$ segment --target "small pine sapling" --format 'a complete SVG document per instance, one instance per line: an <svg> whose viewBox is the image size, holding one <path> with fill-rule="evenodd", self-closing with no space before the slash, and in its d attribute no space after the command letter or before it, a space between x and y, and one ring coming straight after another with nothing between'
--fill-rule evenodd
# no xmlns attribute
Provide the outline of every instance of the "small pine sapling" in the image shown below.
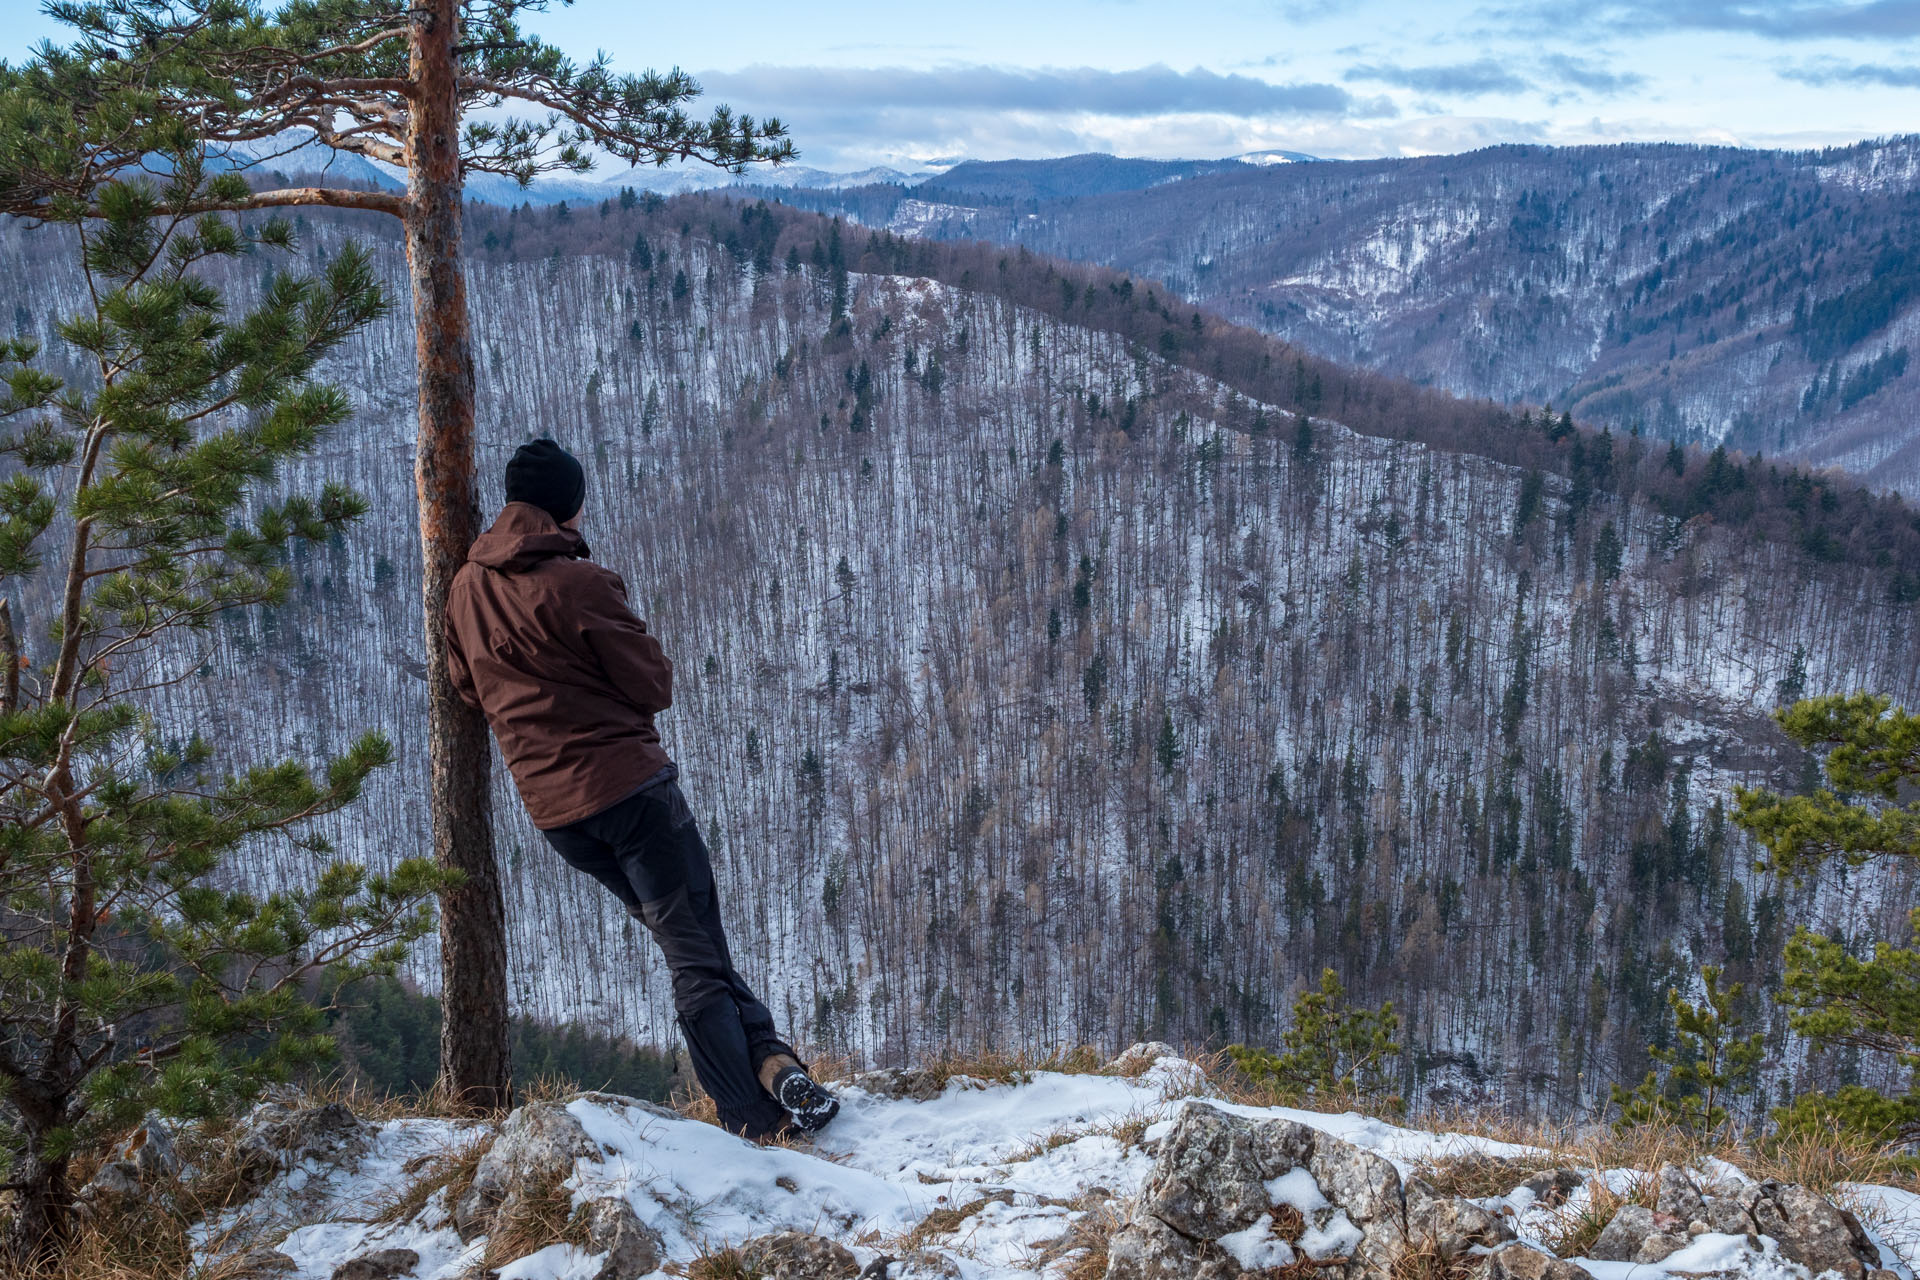
<svg viewBox="0 0 1920 1280"><path fill-rule="evenodd" d="M1701 970L1706 999L1697 1004L1685 1000L1677 989L1669 989L1668 1002L1674 1016L1675 1042L1670 1048L1649 1047L1649 1055L1666 1068L1664 1081L1656 1067L1631 1092L1613 1085L1612 1102L1622 1110L1614 1128L1621 1132L1647 1124L1665 1124L1705 1136L1726 1130L1732 1119L1726 1103L1753 1092L1764 1051L1764 1034L1737 1035L1744 1020L1737 1007L1744 990L1742 984L1720 986L1721 968L1707 965Z"/></svg>
<svg viewBox="0 0 1920 1280"><path fill-rule="evenodd" d="M1333 968L1323 970L1319 987L1299 995L1293 1007L1292 1025L1282 1036L1283 1053L1238 1044L1227 1047L1228 1056L1248 1078L1287 1099L1385 1099L1392 1110L1400 1110L1400 1098L1387 1094L1390 1069L1404 1049L1395 1039L1401 1022L1390 1001L1373 1010L1348 1006L1344 987Z"/></svg>

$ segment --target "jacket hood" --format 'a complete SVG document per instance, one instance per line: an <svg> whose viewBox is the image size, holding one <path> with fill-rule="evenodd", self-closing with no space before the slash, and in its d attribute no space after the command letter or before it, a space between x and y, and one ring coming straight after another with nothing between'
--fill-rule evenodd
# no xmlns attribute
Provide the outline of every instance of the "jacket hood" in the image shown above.
<svg viewBox="0 0 1920 1280"><path fill-rule="evenodd" d="M514 502L506 505L490 529L474 541L467 559L484 567L510 573L524 572L545 560L557 557L582 558L590 555L589 547L579 532L561 528L547 511L530 503Z"/></svg>

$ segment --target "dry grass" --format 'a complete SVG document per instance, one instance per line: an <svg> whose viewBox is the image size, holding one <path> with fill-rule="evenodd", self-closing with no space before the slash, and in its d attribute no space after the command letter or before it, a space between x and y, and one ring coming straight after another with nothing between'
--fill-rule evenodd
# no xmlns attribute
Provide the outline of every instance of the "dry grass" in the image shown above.
<svg viewBox="0 0 1920 1280"><path fill-rule="evenodd" d="M950 1050L923 1065L936 1088L942 1088L954 1078L960 1077L991 1084L1019 1084L1028 1082L1038 1072L1054 1072L1089 1075L1105 1074L1110 1057L1094 1047L1082 1045L1067 1049L1057 1049L1046 1052L991 1050L967 1053Z"/></svg>
<svg viewBox="0 0 1920 1280"><path fill-rule="evenodd" d="M587 1245L584 1219L574 1211L571 1192L563 1184L570 1171L555 1170L543 1179L526 1183L503 1203L490 1224L483 1264L485 1268L497 1268L555 1243Z"/></svg>
<svg viewBox="0 0 1920 1280"><path fill-rule="evenodd" d="M1475 1152L1454 1156L1448 1156L1420 1163L1415 1172L1444 1196L1477 1199L1507 1195L1534 1175L1560 1166L1562 1162L1553 1154L1524 1158L1500 1158Z"/></svg>
<svg viewBox="0 0 1920 1280"><path fill-rule="evenodd" d="M1007 1157L1005 1163L1023 1163L1037 1159L1063 1146L1068 1145L1088 1135L1090 1130L1082 1128L1063 1128L1047 1132L1029 1140L1026 1144Z"/></svg>
<svg viewBox="0 0 1920 1280"><path fill-rule="evenodd" d="M740 1249L730 1246L704 1254L682 1269L670 1270L670 1274L680 1274L691 1280L764 1280L766 1273Z"/></svg>
<svg viewBox="0 0 1920 1280"><path fill-rule="evenodd" d="M1109 1241L1125 1225L1124 1218L1111 1202L1102 1202L1091 1206L1079 1217L1073 1221L1065 1237L1058 1243L1056 1256L1064 1257L1079 1254L1065 1271L1060 1273L1060 1280L1104 1280L1109 1264Z"/></svg>
<svg viewBox="0 0 1920 1280"><path fill-rule="evenodd" d="M374 1222L391 1223L407 1221L418 1215L437 1192L446 1191L446 1204L451 1207L463 1196L471 1185L480 1162L492 1145L496 1134L486 1129L455 1150L418 1157L403 1169L413 1179L393 1194L390 1200L378 1203L370 1216Z"/></svg>
<svg viewBox="0 0 1920 1280"><path fill-rule="evenodd" d="M1585 1184L1588 1194L1557 1210L1558 1228L1545 1242L1554 1255L1565 1258L1584 1256L1620 1209L1631 1204L1654 1207L1656 1189L1654 1177L1649 1174L1632 1179L1623 1194L1597 1178Z"/></svg>
<svg viewBox="0 0 1920 1280"><path fill-rule="evenodd" d="M175 1133L176 1150L195 1176L188 1181L178 1178L155 1180L142 1195L124 1200L100 1201L83 1209L75 1222L72 1242L59 1263L23 1280L147 1280L192 1274L199 1280L222 1280L240 1270L239 1255L268 1241L242 1238L230 1231L196 1239L195 1226L251 1198L256 1185L230 1144L231 1121L212 1121ZM119 1154L117 1149L74 1161L72 1184L84 1186L106 1160ZM198 1260L210 1256L217 1260L203 1267Z"/></svg>
<svg viewBox="0 0 1920 1280"><path fill-rule="evenodd" d="M1908 1147L1865 1141L1836 1129L1829 1132L1765 1139L1735 1162L1753 1177L1800 1184L1825 1194L1840 1184L1850 1182L1889 1185L1920 1194L1920 1163Z"/></svg>
<svg viewBox="0 0 1920 1280"><path fill-rule="evenodd" d="M1243 1072L1226 1052L1194 1052L1188 1056L1201 1070L1208 1085L1224 1099L1237 1104L1262 1107L1281 1106L1327 1114L1357 1113L1399 1123L1405 1123L1405 1104L1397 1095L1348 1094L1344 1093L1299 1095L1271 1081L1256 1080Z"/></svg>
<svg viewBox="0 0 1920 1280"><path fill-rule="evenodd" d="M1143 1143L1147 1130L1163 1116L1138 1109L1099 1123L1056 1129L1037 1136L1005 1159L1006 1164L1022 1163L1039 1158L1056 1149L1088 1137L1103 1136L1113 1138L1126 1151Z"/></svg>
<svg viewBox="0 0 1920 1280"><path fill-rule="evenodd" d="M1390 1280L1466 1280L1475 1273L1479 1258L1469 1255L1450 1257L1444 1255L1433 1241L1427 1240L1416 1244L1396 1258L1389 1269Z"/></svg>
<svg viewBox="0 0 1920 1280"><path fill-rule="evenodd" d="M457 1103L452 1094L438 1081L425 1091L395 1093L374 1089L357 1076L335 1074L303 1084L297 1104L304 1107L337 1102L347 1106L355 1115L378 1124L397 1119L414 1118L471 1118L473 1110ZM502 1112L491 1117L498 1119L506 1114ZM527 1100L522 1096L515 1103Z"/></svg>
<svg viewBox="0 0 1920 1280"><path fill-rule="evenodd" d="M899 1239L899 1247L902 1252L911 1253L920 1249L936 1236L949 1235L959 1228L963 1223L993 1203L1012 1203L1011 1192L997 1192L977 1198L963 1205L934 1210Z"/></svg>

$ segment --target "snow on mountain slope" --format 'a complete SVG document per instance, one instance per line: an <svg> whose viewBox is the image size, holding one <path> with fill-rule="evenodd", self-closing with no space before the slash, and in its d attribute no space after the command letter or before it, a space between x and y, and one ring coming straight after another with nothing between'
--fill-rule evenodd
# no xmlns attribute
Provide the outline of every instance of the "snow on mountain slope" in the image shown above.
<svg viewBox="0 0 1920 1280"><path fill-rule="evenodd" d="M1119 1046L1140 1035L1272 1043L1297 989L1334 965L1358 1002L1393 1000L1406 1018L1408 1095L1573 1111L1641 1072L1672 987L1726 958L1763 983L1791 925L1896 928L1909 887L1896 874L1862 873L1807 891L1760 878L1723 808L1732 782L1794 782L1800 765L1767 717L1783 684L1920 696L1920 638L1883 575L1606 495L1575 516L1563 481L1539 477L1521 528L1527 473L1484 456L1344 429L1332 404L1302 443L1288 414L1249 402L1215 377L992 293L905 275L851 274L845 331L836 333L829 271L755 262L704 237L704 210L491 213L471 233L481 489L491 507L511 448L550 430L590 467L585 530L677 663L675 705L661 724L710 843L741 966L799 1040L862 1062L891 1063L987 1044ZM200 726L232 760L319 755L376 726L400 755L327 830L342 854L380 864L425 846L425 763L412 453L414 339L402 310L354 339L330 366L360 410L301 473L360 489L373 511L347 538L298 556L294 597L278 610L223 619L203 670L157 705L165 724ZM502 775L495 796L515 1010L665 1044L675 1037L669 986L650 941L613 899L554 858ZM5 228L0 263L17 330L60 348L51 324L78 306L79 278L48 268L50 234ZM312 874L312 857L282 844L249 851L241 874L267 884ZM1782 1088L1826 1083L1775 1028ZM309 264L337 249L343 227L311 218L302 233ZM614 255L560 251L582 227L617 237ZM398 252L383 242L376 258L396 297L407 296ZM1597 538L1612 527L1619 575L1599 576Z"/></svg>

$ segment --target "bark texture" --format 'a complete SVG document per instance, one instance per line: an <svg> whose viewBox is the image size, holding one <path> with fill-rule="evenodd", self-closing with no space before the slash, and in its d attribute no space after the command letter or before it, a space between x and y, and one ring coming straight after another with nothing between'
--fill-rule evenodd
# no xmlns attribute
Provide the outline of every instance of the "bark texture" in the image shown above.
<svg viewBox="0 0 1920 1280"><path fill-rule="evenodd" d="M448 589L480 527L473 466L474 379L465 284L460 265L462 176L460 167L457 63L458 7L456 0L428 0L412 10L410 69L415 92L406 139L409 191L406 243L416 326L419 417L416 480L423 564L424 632L428 687L431 816L436 859L464 874L465 884L442 895L440 932L443 982L442 1079L452 1096L473 1110L505 1109L511 1102L503 900L493 846L490 805L490 747L485 722L454 694L447 663L444 612Z"/></svg>

